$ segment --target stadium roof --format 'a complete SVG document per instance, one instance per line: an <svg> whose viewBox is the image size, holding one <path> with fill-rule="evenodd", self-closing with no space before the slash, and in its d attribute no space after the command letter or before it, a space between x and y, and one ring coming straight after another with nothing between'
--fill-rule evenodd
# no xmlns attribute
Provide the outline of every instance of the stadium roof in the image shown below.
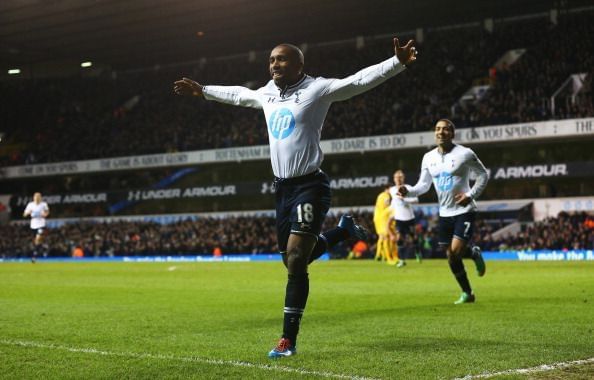
<svg viewBox="0 0 594 380"><path fill-rule="evenodd" d="M360 35L369 35L407 31L422 26L446 25L480 20L487 17L500 17L549 10L554 2L550 0L500 0L496 1L462 0L451 1L439 0L292 0L126 0L2 0L0 4L0 62L8 66L72 60L80 62L90 60L123 69L246 52L250 50L266 50L281 42L311 43L351 38ZM582 0L568 0L572 4Z"/></svg>

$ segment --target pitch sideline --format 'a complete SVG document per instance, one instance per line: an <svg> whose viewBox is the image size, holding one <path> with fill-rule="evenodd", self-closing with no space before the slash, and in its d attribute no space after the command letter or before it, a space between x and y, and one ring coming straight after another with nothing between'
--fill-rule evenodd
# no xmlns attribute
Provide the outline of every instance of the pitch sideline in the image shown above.
<svg viewBox="0 0 594 380"><path fill-rule="evenodd" d="M481 374L475 375L469 375L462 377L454 379L455 380L463 380L482 379L486 379L498 376L509 375L523 374L524 375L536 373L540 372L544 372L576 366L585 364L594 363L594 357L591 358L578 360L565 362L561 362L549 364L545 364L533 367L527 368L512 369L496 372L486 372Z"/></svg>
<svg viewBox="0 0 594 380"><path fill-rule="evenodd" d="M318 376L326 378L360 380L380 380L375 378L320 371L302 369L284 366L259 364L241 361L224 360L194 357L183 357L171 355L128 352L117 352L105 351L92 348L81 348L50 344L45 344L31 341L9 340L1 339L0 344L7 345L45 349L61 350L76 353L81 353L141 359L176 360L186 362L192 362L211 365L229 365L239 367L251 368L288 373L297 373L303 375L307 375Z"/></svg>

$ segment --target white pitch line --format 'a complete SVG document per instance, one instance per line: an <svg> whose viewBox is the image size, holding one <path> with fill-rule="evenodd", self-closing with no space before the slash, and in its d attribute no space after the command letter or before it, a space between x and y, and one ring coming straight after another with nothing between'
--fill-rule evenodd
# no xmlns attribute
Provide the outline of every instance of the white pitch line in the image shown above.
<svg viewBox="0 0 594 380"><path fill-rule="evenodd" d="M592 363L594 363L594 357L590 358L566 362L561 362L549 364L545 364L529 368L511 369L498 372L488 372L476 375L468 375L464 377L453 379L456 380L461 380L484 379L490 378L498 376L508 375L525 374L530 374L540 372L545 372L560 369L581 365Z"/></svg>
<svg viewBox="0 0 594 380"><path fill-rule="evenodd" d="M259 364L241 361L225 360L214 359L195 357L183 357L171 355L145 353L104 351L92 348L81 348L50 344L45 344L31 341L9 340L0 340L0 344L16 346L46 349L61 350L76 353L83 353L110 356L124 357L138 359L178 360L176 361L190 362L213 365L229 365L238 367L253 368L269 371L273 371L289 373L297 373L303 375L309 375L327 378L358 380L379 380L381 379L359 376L321 371L309 370L284 366L274 365Z"/></svg>

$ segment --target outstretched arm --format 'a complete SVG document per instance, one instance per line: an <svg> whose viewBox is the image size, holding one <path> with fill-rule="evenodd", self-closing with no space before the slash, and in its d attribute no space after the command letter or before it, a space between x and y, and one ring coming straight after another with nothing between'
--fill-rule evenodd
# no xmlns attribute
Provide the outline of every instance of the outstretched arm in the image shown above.
<svg viewBox="0 0 594 380"><path fill-rule="evenodd" d="M399 38L395 37L393 40L395 55L398 59L400 63L401 62L405 65L409 65L413 63L416 59L418 52L415 46L413 40L409 40L406 45L400 46Z"/></svg>
<svg viewBox="0 0 594 380"><path fill-rule="evenodd" d="M190 96L203 96L203 86L197 82L185 77L180 80L174 82L174 91L177 95Z"/></svg>
<svg viewBox="0 0 594 380"><path fill-rule="evenodd" d="M227 104L255 108L262 108L257 92L241 86L205 86L188 78L182 78L181 80L174 82L174 91L177 95L190 96L198 96L203 97L208 100L213 100Z"/></svg>
<svg viewBox="0 0 594 380"><path fill-rule="evenodd" d="M407 185L403 185L398 188L398 195L404 197L408 195L410 197L416 197L425 193L430 189L432 182L432 178L430 173L428 169L423 166L418 182L413 186Z"/></svg>
<svg viewBox="0 0 594 380"><path fill-rule="evenodd" d="M403 197L403 201L407 202L408 203L419 203L419 201L418 197Z"/></svg>
<svg viewBox="0 0 594 380"><path fill-rule="evenodd" d="M406 66L412 64L416 59L417 51L413 41L410 39L406 45L401 46L398 38L393 38L395 56L378 64L368 67L346 78L329 80L328 85L322 95L326 97L331 101L338 101L345 100L369 90L375 87L404 70Z"/></svg>

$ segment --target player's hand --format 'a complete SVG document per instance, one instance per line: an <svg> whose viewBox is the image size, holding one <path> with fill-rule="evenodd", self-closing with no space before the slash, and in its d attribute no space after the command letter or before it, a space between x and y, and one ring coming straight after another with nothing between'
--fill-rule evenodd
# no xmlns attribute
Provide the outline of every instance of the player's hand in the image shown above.
<svg viewBox="0 0 594 380"><path fill-rule="evenodd" d="M454 200L455 198L455 203L458 205L465 206L469 204L472 200L472 198L467 196L465 193L460 193L456 195L455 194Z"/></svg>
<svg viewBox="0 0 594 380"><path fill-rule="evenodd" d="M188 78L185 77L180 80L174 82L174 93L178 95L191 96L202 96L203 94L202 88L203 86L196 82Z"/></svg>
<svg viewBox="0 0 594 380"><path fill-rule="evenodd" d="M400 62L405 65L409 65L415 61L418 53L415 46L413 40L409 40L406 45L401 47L398 37L394 37L393 42L394 44L395 54Z"/></svg>
<svg viewBox="0 0 594 380"><path fill-rule="evenodd" d="M407 190L406 186L402 185L403 186L399 186L397 190L397 194L399 197L403 197L407 195L408 193L408 188Z"/></svg>

